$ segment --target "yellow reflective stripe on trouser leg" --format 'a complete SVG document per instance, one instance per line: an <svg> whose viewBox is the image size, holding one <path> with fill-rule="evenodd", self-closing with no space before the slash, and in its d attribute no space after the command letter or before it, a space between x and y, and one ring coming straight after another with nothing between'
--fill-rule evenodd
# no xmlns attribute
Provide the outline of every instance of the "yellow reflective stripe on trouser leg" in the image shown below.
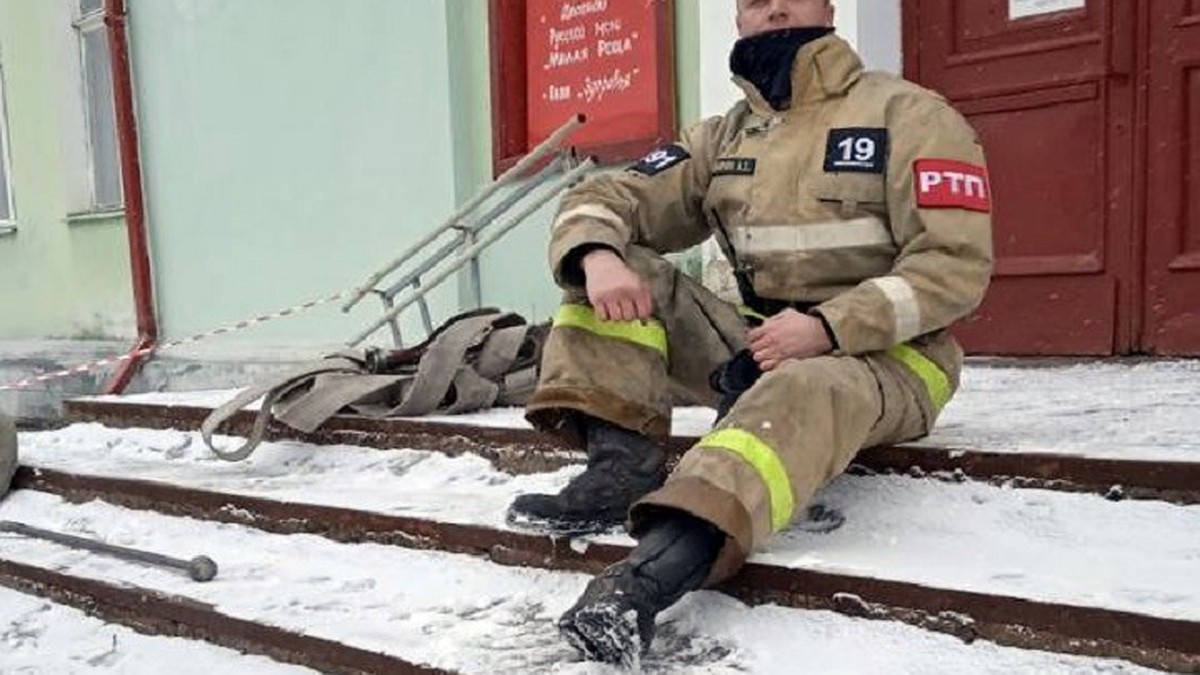
<svg viewBox="0 0 1200 675"><path fill-rule="evenodd" d="M950 382L946 375L938 365L923 354L908 344L902 344L892 347L887 353L901 362L917 375L923 382L935 408L938 412L948 403L952 395Z"/></svg>
<svg viewBox="0 0 1200 675"><path fill-rule="evenodd" d="M726 450L736 455L755 469L766 485L770 501L772 526L775 531L779 531L788 526L794 511L794 499L789 477L783 464L776 451L753 434L739 429L727 428L710 433L697 443L697 447Z"/></svg>
<svg viewBox="0 0 1200 675"><path fill-rule="evenodd" d="M668 352L666 331L662 323L656 320L640 321L602 321L597 318L593 308L587 305L566 304L561 306L554 321L554 327L575 327L600 336L638 344L653 349L666 357Z"/></svg>

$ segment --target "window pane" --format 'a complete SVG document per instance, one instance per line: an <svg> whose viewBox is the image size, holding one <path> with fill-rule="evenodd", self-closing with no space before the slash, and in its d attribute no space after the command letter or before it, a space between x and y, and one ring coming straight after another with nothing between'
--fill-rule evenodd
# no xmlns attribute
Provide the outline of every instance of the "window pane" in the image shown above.
<svg viewBox="0 0 1200 675"><path fill-rule="evenodd" d="M103 4L103 0L79 0L80 16L86 16L88 13L100 10Z"/></svg>
<svg viewBox="0 0 1200 675"><path fill-rule="evenodd" d="M122 192L119 167L111 72L106 34L102 26L84 33L84 53L87 100L88 131L91 153L94 193L94 207L115 206L122 204Z"/></svg>

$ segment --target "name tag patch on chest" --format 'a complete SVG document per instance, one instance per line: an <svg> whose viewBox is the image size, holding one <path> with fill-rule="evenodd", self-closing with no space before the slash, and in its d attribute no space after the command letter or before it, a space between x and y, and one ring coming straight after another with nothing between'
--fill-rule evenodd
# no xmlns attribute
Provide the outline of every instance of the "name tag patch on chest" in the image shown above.
<svg viewBox="0 0 1200 675"><path fill-rule="evenodd" d="M850 172L884 174L888 152L889 135L887 128L836 128L829 131L824 167L825 172Z"/></svg>
<svg viewBox="0 0 1200 675"><path fill-rule="evenodd" d="M712 173L713 177L720 176L751 176L755 174L757 162L755 158L733 157L718 158L715 162Z"/></svg>
<svg viewBox="0 0 1200 675"><path fill-rule="evenodd" d="M987 213L991 211L991 197L990 186L986 169L976 165L953 160L937 159L918 159L914 164L914 179L918 207L931 208L959 208Z"/></svg>
<svg viewBox="0 0 1200 675"><path fill-rule="evenodd" d="M628 170L650 176L654 176L692 157L681 145L673 144L658 149L645 156L638 162L629 168Z"/></svg>

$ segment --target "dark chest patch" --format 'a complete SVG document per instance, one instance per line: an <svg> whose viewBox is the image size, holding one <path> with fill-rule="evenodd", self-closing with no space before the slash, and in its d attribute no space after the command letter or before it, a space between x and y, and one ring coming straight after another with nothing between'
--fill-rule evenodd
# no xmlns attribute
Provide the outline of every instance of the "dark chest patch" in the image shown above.
<svg viewBox="0 0 1200 675"><path fill-rule="evenodd" d="M849 172L883 174L886 168L889 140L888 130L884 128L836 128L829 131L824 166L825 172Z"/></svg>
<svg viewBox="0 0 1200 675"><path fill-rule="evenodd" d="M647 176L654 176L683 162L691 157L687 150L675 143L658 149L645 156L638 162L628 169Z"/></svg>
<svg viewBox="0 0 1200 675"><path fill-rule="evenodd" d="M756 158L736 157L723 157L716 160L713 167L712 176L752 176L756 173L757 162Z"/></svg>

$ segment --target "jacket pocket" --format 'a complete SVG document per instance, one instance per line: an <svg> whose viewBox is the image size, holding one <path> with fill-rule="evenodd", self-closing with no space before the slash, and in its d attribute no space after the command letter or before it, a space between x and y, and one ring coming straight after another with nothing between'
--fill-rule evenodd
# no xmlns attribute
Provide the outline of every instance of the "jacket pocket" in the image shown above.
<svg viewBox="0 0 1200 675"><path fill-rule="evenodd" d="M885 180L882 175L849 173L850 174L826 174L820 176L809 185L809 193L818 201L840 203L843 217L849 218L867 213L883 216L887 213Z"/></svg>

